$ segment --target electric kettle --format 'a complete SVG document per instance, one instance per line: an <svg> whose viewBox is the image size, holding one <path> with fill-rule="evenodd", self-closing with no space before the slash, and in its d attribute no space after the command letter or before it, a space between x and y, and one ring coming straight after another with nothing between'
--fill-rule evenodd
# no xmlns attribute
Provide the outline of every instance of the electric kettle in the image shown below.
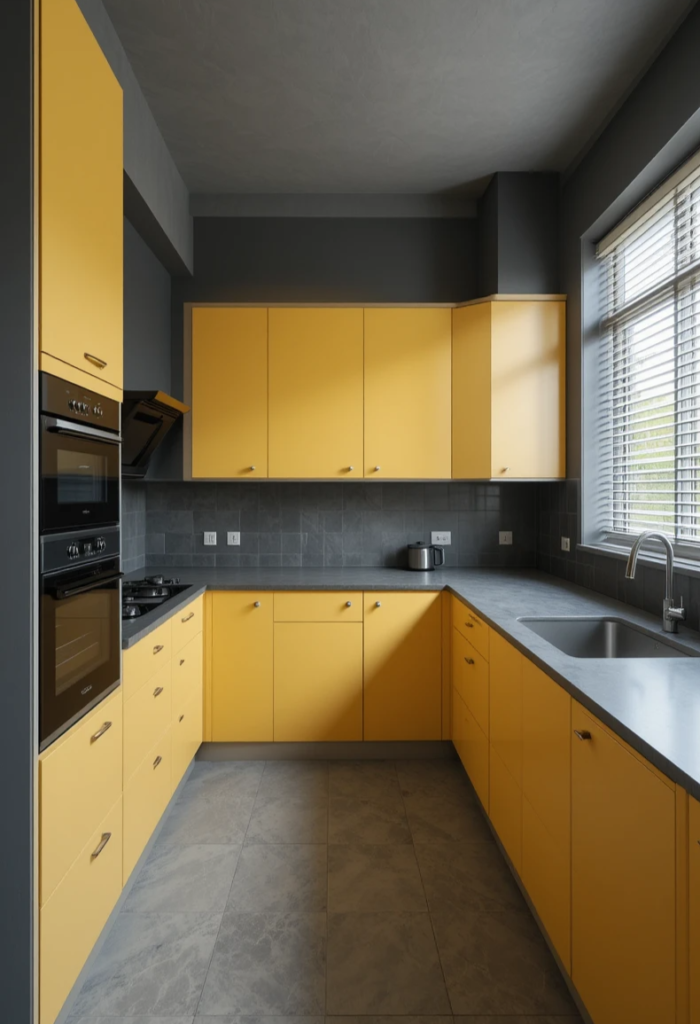
<svg viewBox="0 0 700 1024"><path fill-rule="evenodd" d="M432 571L435 567L444 565L444 549L440 546L419 542L408 545L408 568L412 570L421 571Z"/></svg>

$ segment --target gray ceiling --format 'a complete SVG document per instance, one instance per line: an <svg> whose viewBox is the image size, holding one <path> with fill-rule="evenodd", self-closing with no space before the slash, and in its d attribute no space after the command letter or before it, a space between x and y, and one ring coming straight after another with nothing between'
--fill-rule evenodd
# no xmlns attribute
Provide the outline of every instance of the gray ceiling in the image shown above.
<svg viewBox="0 0 700 1024"><path fill-rule="evenodd" d="M564 170L622 97L689 5L688 0L104 0L169 149L190 190L196 193L432 193L458 189L472 195L482 190L484 177L498 170Z"/></svg>

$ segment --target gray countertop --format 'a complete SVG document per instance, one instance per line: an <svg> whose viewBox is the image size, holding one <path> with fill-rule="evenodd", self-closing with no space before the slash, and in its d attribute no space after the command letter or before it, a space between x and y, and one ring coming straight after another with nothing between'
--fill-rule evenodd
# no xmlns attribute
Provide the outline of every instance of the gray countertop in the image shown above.
<svg viewBox="0 0 700 1024"><path fill-rule="evenodd" d="M246 569L148 568L148 575L178 576L192 587L156 611L123 626L123 647L130 647L178 609L206 590L437 590L448 589L477 612L486 621L664 773L700 799L700 661L694 658L650 659L578 659L567 656L519 622L521 616L616 615L661 634L660 615L656 617L548 575L528 570L450 569L424 573L390 568ZM700 655L700 634L681 628L677 639ZM130 579L144 575L145 569L126 577Z"/></svg>

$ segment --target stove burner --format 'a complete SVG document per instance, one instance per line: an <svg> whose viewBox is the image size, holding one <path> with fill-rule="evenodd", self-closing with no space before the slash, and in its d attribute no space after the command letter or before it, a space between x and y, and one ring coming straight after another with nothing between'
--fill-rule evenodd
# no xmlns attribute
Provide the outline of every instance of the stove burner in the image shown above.
<svg viewBox="0 0 700 1024"><path fill-rule="evenodd" d="M122 619L127 619L139 617L142 614L141 609L138 605L125 603L122 608Z"/></svg>
<svg viewBox="0 0 700 1024"><path fill-rule="evenodd" d="M180 580L179 578L166 579L163 575L154 575L156 576L146 577L143 583L159 587L179 584Z"/></svg>
<svg viewBox="0 0 700 1024"><path fill-rule="evenodd" d="M186 585L181 585L179 578L168 579L161 575L157 575L140 580L130 580L123 583L122 619L132 619L146 614L186 589Z"/></svg>

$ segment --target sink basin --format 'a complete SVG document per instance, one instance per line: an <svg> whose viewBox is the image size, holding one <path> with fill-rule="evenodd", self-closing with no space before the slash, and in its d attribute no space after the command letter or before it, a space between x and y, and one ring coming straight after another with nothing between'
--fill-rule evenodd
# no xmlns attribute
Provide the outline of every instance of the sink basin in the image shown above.
<svg viewBox="0 0 700 1024"><path fill-rule="evenodd" d="M577 658L611 658L616 659L639 658L673 658L698 656L695 651L683 647L672 640L621 619L612 617L523 617L518 620L531 630L569 656Z"/></svg>

